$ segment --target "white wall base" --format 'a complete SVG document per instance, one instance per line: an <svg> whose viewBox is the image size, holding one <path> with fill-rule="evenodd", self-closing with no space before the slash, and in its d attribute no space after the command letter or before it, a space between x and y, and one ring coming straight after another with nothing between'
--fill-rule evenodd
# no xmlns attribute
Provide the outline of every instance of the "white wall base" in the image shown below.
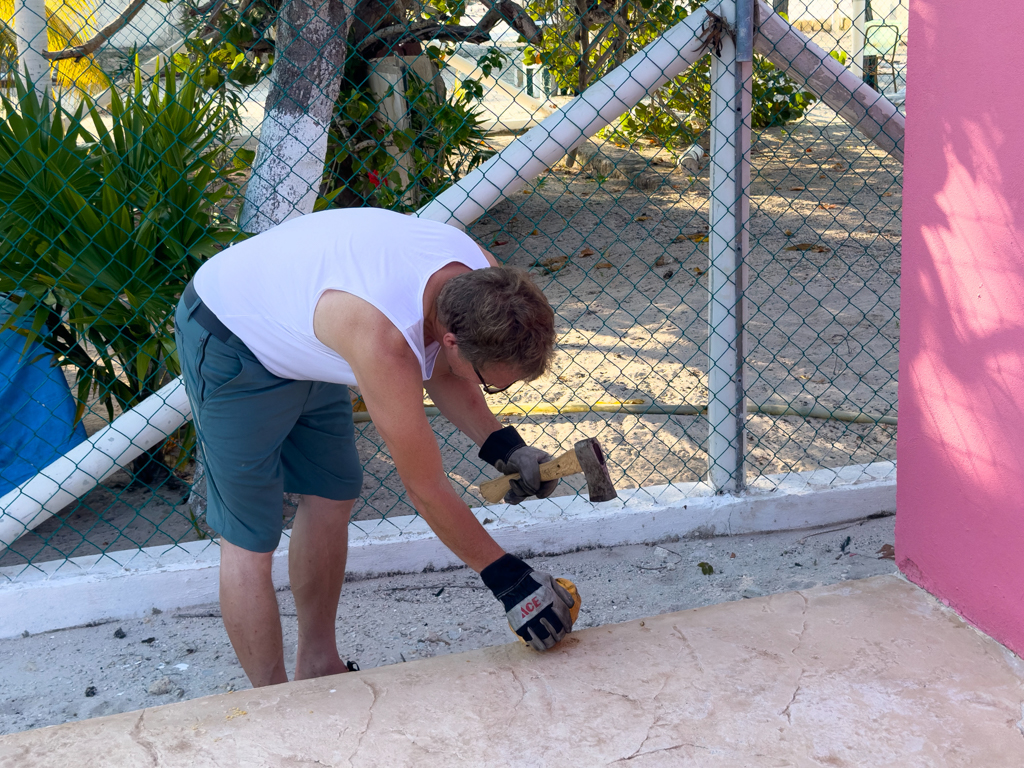
<svg viewBox="0 0 1024 768"><path fill-rule="evenodd" d="M529 555L558 554L580 548L656 542L674 536L708 537L806 528L844 522L895 510L896 468L891 461L844 468L762 477L745 494L713 496L704 483L682 483L621 491L618 500L595 505L577 496L523 502L520 506L496 505L472 510L480 520L493 519L486 529L510 552ZM212 541L197 541L174 546L161 546L42 563L35 567L0 568L0 638L145 615L155 608L167 611L218 601L219 548ZM417 516L405 516L379 521L354 523L350 528L348 574L365 576L439 569L461 564ZM275 583L287 585L287 534L274 556Z"/></svg>

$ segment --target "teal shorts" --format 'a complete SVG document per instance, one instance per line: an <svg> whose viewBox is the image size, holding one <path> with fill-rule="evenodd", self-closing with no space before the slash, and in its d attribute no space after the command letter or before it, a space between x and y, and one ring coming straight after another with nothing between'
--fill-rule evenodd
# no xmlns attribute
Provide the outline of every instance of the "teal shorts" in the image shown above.
<svg viewBox="0 0 1024 768"><path fill-rule="evenodd" d="M201 303L186 308L184 299L178 306L175 323L179 359L205 466L207 485L207 524L229 542L252 552L272 552L279 543L284 524L283 493L311 494L333 500L352 500L360 495L363 469L356 449L350 394L345 385L283 379L269 372L237 336L211 333L194 316Z"/></svg>

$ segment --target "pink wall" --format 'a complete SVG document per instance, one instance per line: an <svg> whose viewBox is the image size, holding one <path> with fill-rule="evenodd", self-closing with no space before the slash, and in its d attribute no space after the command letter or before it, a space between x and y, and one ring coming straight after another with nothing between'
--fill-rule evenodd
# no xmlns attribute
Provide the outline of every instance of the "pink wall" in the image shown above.
<svg viewBox="0 0 1024 768"><path fill-rule="evenodd" d="M907 135L904 185L896 545L898 566L911 579L955 608L964 618L1020 654L1024 654L1024 50L1019 31L1024 28L1024 4L1018 0L911 0Z"/></svg>

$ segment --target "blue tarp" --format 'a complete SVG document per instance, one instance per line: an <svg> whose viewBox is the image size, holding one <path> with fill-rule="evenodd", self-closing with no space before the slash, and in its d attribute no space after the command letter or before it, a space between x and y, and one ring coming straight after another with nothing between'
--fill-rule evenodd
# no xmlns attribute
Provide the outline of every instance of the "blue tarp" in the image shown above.
<svg viewBox="0 0 1024 768"><path fill-rule="evenodd" d="M86 439L84 427L81 423L73 427L75 403L66 380L60 368L52 365L53 356L39 345L33 345L23 354L26 338L12 328L0 334L0 497L16 487L66 452ZM0 298L0 326L6 321L16 306L8 300Z"/></svg>

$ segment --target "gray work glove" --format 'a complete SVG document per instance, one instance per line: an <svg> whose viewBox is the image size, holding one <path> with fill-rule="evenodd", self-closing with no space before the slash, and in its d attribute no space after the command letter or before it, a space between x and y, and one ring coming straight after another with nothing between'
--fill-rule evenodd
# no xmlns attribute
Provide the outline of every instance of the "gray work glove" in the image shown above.
<svg viewBox="0 0 1024 768"><path fill-rule="evenodd" d="M513 555L506 554L481 571L481 577L485 584L505 607L507 619L513 631L539 652L552 647L571 631L572 621L570 609L575 601L569 592L555 581L550 574L533 570L528 564Z"/></svg>
<svg viewBox="0 0 1024 768"><path fill-rule="evenodd" d="M511 481L509 492L505 495L504 502L511 504L518 504L530 496L544 498L551 495L557 486L558 479L542 482L540 478L539 464L552 460L552 456L543 450L526 445L512 425L489 435L478 455L505 475L519 473L522 477Z"/></svg>

